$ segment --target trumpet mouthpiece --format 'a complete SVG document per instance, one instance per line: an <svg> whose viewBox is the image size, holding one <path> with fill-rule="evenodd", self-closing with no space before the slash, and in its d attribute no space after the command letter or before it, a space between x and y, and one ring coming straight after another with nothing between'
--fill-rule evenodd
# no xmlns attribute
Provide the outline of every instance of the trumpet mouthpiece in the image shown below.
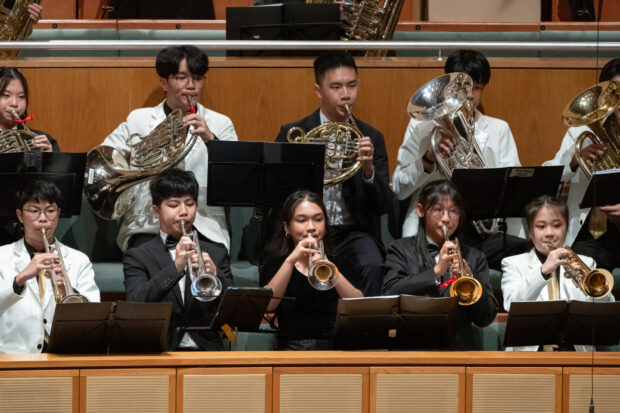
<svg viewBox="0 0 620 413"><path fill-rule="evenodd" d="M445 239L447 240L448 238L448 229L446 225L442 225L442 231Z"/></svg>

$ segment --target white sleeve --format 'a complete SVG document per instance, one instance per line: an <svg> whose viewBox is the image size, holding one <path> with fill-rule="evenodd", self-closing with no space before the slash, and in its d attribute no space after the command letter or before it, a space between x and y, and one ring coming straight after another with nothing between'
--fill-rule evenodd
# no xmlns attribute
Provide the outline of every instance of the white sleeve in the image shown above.
<svg viewBox="0 0 620 413"><path fill-rule="evenodd" d="M571 180L575 173L570 168L570 164L575 152L575 144L576 138L573 133L581 130L581 128L569 128L562 140L560 148L553 159L544 162L541 166L563 166L562 181L566 182Z"/></svg>
<svg viewBox="0 0 620 413"><path fill-rule="evenodd" d="M432 122L420 122L411 120L408 125L403 142L399 149L397 160L397 165L392 177L392 185L394 193L398 196L398 199L403 200L412 195L420 185L425 175L429 175L424 170L423 164L421 159L422 155L429 148L430 134L434 126Z"/></svg>
<svg viewBox="0 0 620 413"><path fill-rule="evenodd" d="M509 126L506 122L502 122L503 124L498 134L499 146L498 162L497 167L517 167L521 166L515 141Z"/></svg>
<svg viewBox="0 0 620 413"><path fill-rule="evenodd" d="M90 302L100 302L100 292L95 282L95 276L92 264L85 254L75 251L72 255L72 268L76 269L75 277L73 278L76 284L72 287L76 290Z"/></svg>
<svg viewBox="0 0 620 413"><path fill-rule="evenodd" d="M501 286L503 297L505 310L508 311L512 302L536 301L542 290L547 284L547 280L544 279L541 273L541 264L535 265L530 269L527 264L523 266L523 262L516 261L509 257L502 260L502 275Z"/></svg>

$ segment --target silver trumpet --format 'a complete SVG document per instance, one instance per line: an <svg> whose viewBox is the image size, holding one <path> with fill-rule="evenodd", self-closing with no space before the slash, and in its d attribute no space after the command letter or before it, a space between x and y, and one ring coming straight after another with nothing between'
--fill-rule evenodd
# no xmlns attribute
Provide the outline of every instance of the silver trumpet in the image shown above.
<svg viewBox="0 0 620 413"><path fill-rule="evenodd" d="M50 244L47 239L45 228L41 228L42 237L46 253L53 253L57 254L58 258L57 264L61 267L61 271L59 275L52 268L42 271L45 273L38 276L48 276L51 280L55 300L57 304L74 303L85 303L89 301L83 296L76 293L73 289L70 282L58 243L56 242Z"/></svg>
<svg viewBox="0 0 620 413"><path fill-rule="evenodd" d="M308 269L309 267L308 276L308 280L312 287L321 291L326 291L334 288L338 281L337 269L335 265L327 259L324 249L324 244L322 240L318 240L315 246L311 248L319 252L320 256L318 260L313 259L314 253L309 258ZM307 237L312 237L312 235L308 233Z"/></svg>
<svg viewBox="0 0 620 413"><path fill-rule="evenodd" d="M186 232L184 220L181 220L181 224L183 235L190 238L196 244L193 248L197 254L198 262L196 268L188 258L187 271L192 281L191 286L191 293L198 301L207 302L214 300L219 296L223 289L221 281L210 271L206 268L199 243L199 240L196 229L190 232Z"/></svg>

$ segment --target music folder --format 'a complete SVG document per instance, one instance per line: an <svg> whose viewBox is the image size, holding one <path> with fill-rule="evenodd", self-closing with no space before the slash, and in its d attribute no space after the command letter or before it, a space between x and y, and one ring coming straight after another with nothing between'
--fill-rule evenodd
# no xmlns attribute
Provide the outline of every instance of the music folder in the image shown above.
<svg viewBox="0 0 620 413"><path fill-rule="evenodd" d="M556 344L561 346L576 345L617 345L620 340L620 302L594 302L553 300L555 301L525 302L516 302L511 304L507 322L504 340L504 345L508 347Z"/></svg>
<svg viewBox="0 0 620 413"><path fill-rule="evenodd" d="M338 303L335 330L335 342L338 349L439 349L452 347L455 335L455 315L458 305L458 297L425 297L409 295L340 299Z"/></svg>
<svg viewBox="0 0 620 413"><path fill-rule="evenodd" d="M167 332L171 314L172 306L171 302L158 303L105 302L101 303L77 303L57 304L54 315L47 351L51 353L90 353L94 354L107 353L163 352L166 348Z"/></svg>
<svg viewBox="0 0 620 413"><path fill-rule="evenodd" d="M608 169L610 170L596 171L594 172L580 204L580 208L589 208L608 205L615 205L620 203L620 169Z"/></svg>

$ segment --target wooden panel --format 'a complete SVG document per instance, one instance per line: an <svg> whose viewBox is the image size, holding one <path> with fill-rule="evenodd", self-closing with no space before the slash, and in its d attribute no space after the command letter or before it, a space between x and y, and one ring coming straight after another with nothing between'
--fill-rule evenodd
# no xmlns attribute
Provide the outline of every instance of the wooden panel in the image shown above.
<svg viewBox="0 0 620 413"><path fill-rule="evenodd" d="M223 412L240 412L255 413L271 411L272 386L272 368L214 368L192 369L179 369L177 376L177 412L204 412L207 405L210 411Z"/></svg>
<svg viewBox="0 0 620 413"><path fill-rule="evenodd" d="M138 369L82 370L80 374L80 411L87 412L117 413L123 411L152 413L159 412L163 413L175 411L175 394L176 378L174 369Z"/></svg>
<svg viewBox="0 0 620 413"><path fill-rule="evenodd" d="M75 370L29 370L27 371L0 371L0 412L14 413L29 412L51 413L62 412L70 413L79 411L78 387L79 377L79 372Z"/></svg>
<svg viewBox="0 0 620 413"><path fill-rule="evenodd" d="M488 413L503 412L560 413L562 408L561 385L562 376L560 368L467 368L467 411L475 413Z"/></svg>
<svg viewBox="0 0 620 413"><path fill-rule="evenodd" d="M614 368L564 368L563 390L564 400L564 412L585 412L589 410L591 397L592 398L596 413L616 413L620 404L620 369Z"/></svg>
<svg viewBox="0 0 620 413"><path fill-rule="evenodd" d="M281 413L293 412L298 413L351 413L368 412L368 370L367 368L307 367L309 368L274 368L274 413Z"/></svg>
<svg viewBox="0 0 620 413"><path fill-rule="evenodd" d="M445 413L443 412L465 412L465 369L461 367L374 367L370 369L370 413L407 413L413 411ZM437 397L437 389L441 389L441 397Z"/></svg>
<svg viewBox="0 0 620 413"><path fill-rule="evenodd" d="M41 6L43 7L42 16L43 19L74 19L76 16L76 0L41 0Z"/></svg>

